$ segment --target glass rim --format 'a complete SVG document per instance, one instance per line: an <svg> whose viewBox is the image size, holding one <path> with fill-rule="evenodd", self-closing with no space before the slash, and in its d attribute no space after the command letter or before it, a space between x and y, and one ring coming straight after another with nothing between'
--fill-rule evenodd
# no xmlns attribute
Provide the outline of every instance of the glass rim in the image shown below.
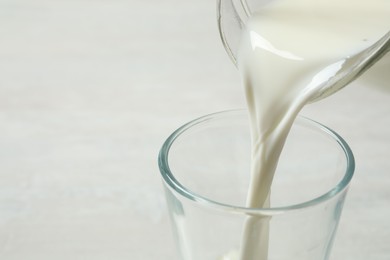
<svg viewBox="0 0 390 260"><path fill-rule="evenodd" d="M354 174L355 166L355 161L352 151L346 141L338 134L333 130L322 124L309 118L302 116L298 116L298 117L333 139L337 143L344 153L346 160L346 169L343 178L327 192L310 200L295 204L286 206L265 208L253 208L228 204L209 199L188 189L177 180L170 169L168 160L170 148L177 138L178 138L189 129L197 125L215 118L222 115L242 113L247 110L241 109L236 110L227 110L206 115L193 120L181 126L170 135L163 144L158 155L158 164L160 172L164 181L169 187L182 196L201 205L211 207L225 211L229 211L251 215L256 215L271 216L281 214L287 211L291 211L308 208L320 204L333 198L347 188Z"/></svg>

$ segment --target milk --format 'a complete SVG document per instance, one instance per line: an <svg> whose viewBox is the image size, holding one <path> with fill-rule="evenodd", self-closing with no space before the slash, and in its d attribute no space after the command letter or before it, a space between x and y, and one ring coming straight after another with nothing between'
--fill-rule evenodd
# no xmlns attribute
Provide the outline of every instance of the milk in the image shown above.
<svg viewBox="0 0 390 260"><path fill-rule="evenodd" d="M243 79L251 124L252 144L252 160L251 179L246 206L256 208L270 206L270 188L279 157L292 124L302 107L320 96L322 90L320 86L336 75L347 64L350 57L371 45L390 30L390 0L280 0L272 1L259 12L253 14L246 24L241 40L241 46L237 57L238 67ZM239 256L226 256L222 259L257 260L268 260L268 248L269 218L249 217L244 228L241 248Z"/></svg>

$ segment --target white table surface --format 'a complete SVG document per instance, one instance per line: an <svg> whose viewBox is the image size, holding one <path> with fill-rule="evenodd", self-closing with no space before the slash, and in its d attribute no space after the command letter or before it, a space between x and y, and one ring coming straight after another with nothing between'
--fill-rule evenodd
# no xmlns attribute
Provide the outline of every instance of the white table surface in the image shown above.
<svg viewBox="0 0 390 260"><path fill-rule="evenodd" d="M175 259L175 251L164 201L156 159L159 148L167 135L177 127L193 118L212 112L245 106L239 75L225 53L219 39L215 18L215 2L210 0L186 1L171 0L161 1L129 0L0 0L0 260L114 259L119 260ZM307 106L302 113L324 123L340 133L350 144L355 153L357 164L356 174L348 196L334 248L333 260L390 260L390 59L389 55L362 78L329 99Z"/></svg>

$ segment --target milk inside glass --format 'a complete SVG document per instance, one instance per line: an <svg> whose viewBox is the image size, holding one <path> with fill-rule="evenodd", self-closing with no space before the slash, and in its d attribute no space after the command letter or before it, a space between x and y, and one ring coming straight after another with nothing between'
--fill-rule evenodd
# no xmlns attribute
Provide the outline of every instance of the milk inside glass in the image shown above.
<svg viewBox="0 0 390 260"><path fill-rule="evenodd" d="M272 1L258 12L254 13L246 24L242 37L237 59L238 67L243 79L251 124L252 144L252 159L251 180L247 200L247 206L257 208L268 207L271 199L270 188L279 157L292 124L302 107L320 95L321 90L318 86L332 79L345 65L350 57L371 45L388 32L390 28L390 0L373 0L367 1L355 0L278 0ZM268 260L268 252L269 218L248 217L242 236L241 249L237 252L230 252L221 259L227 260Z"/></svg>

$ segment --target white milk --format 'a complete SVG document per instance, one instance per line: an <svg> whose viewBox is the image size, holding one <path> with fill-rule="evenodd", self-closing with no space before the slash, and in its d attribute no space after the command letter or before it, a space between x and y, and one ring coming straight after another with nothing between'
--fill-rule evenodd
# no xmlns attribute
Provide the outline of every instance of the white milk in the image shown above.
<svg viewBox="0 0 390 260"><path fill-rule="evenodd" d="M279 157L292 123L303 106L319 95L318 85L331 79L342 67L349 57L371 45L388 32L390 28L390 0L278 0L271 3L250 18L244 31L238 56L238 66L243 78L251 123L252 143L252 173L247 202L247 207L267 207L269 203L268 195ZM231 257L227 256L222 259L264 260L268 258L268 219L250 217L245 225L240 256Z"/></svg>

